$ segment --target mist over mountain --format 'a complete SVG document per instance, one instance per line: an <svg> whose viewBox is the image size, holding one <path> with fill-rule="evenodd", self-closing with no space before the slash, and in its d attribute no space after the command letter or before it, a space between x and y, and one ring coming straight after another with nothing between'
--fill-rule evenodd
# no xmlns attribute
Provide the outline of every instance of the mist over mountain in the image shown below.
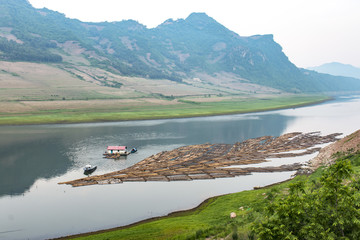
<svg viewBox="0 0 360 240"><path fill-rule="evenodd" d="M229 83L235 83L254 84L288 92L305 92L309 93L360 90L360 82L353 78L332 77L303 69L299 69L287 58L279 44L275 42L272 35L259 35L247 37L242 37L228 29L204 13L192 13L185 19L174 20L170 19L155 28L149 29L136 21L131 20L115 22L92 23L66 18L64 14L46 9L34 9L27 0L0 0L0 61L24 61L71 65L82 64L68 60L67 54L75 52L88 60L92 66L104 69L125 76L136 76L154 79L166 79L178 82L185 82L191 84L194 79L206 82L212 79L225 77Z"/></svg>
<svg viewBox="0 0 360 240"><path fill-rule="evenodd" d="M344 64L336 62L331 62L333 63L328 63L318 66L314 67L310 67L307 69L316 71L322 73L330 74L336 76L343 76L356 78L360 79L360 68L357 68L349 64Z"/></svg>

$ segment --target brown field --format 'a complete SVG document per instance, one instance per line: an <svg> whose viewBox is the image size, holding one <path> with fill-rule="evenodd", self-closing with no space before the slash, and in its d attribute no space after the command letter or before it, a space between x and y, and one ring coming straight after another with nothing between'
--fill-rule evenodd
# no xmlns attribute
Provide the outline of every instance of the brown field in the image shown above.
<svg viewBox="0 0 360 240"><path fill-rule="evenodd" d="M61 109L115 109L120 105L124 106L124 104L129 106L154 104L155 105L170 105L178 103L177 101L164 100L163 97L189 97L196 101L219 101L225 97L215 98L204 98L204 96L227 96L230 94L243 94L243 91L231 90L227 87L218 87L203 83L195 85L178 83L167 80L145 79L143 78L122 76L118 74L89 66L81 54L82 50L76 45L69 43L63 48L66 53L63 57L68 56L63 61L74 62L81 62L83 65L44 64L23 62L10 62L0 61L0 114L32 112ZM116 84L121 83L121 87L111 87L111 84Z"/></svg>
<svg viewBox="0 0 360 240"><path fill-rule="evenodd" d="M1 113L20 113L57 110L65 109L70 110L87 110L91 109L95 111L105 111L114 110L114 111L122 109L125 107L143 106L162 105L170 105L179 104L176 100L172 101L165 100L161 99L149 98L143 98L141 99L114 99L92 100L80 100L64 101L60 100L52 101L28 101L6 102L1 101L0 104Z"/></svg>
<svg viewBox="0 0 360 240"><path fill-rule="evenodd" d="M148 79L137 77L125 77L114 71L110 71L90 66L88 60L82 55L83 51L77 44L67 43L59 53L63 54L65 64L46 64L23 62L10 62L0 61L0 116L1 124L17 124L32 123L98 121L158 118L225 114L284 107L288 105L302 104L301 100L293 100L289 103L281 103L276 100L264 105L262 100L279 97L288 97L287 95L273 89L250 84L240 79L236 79L230 74L222 73L216 76L199 75L199 78L187 79L182 83L161 79ZM307 99L305 103L320 100L318 99ZM198 105L201 104L201 112Z"/></svg>
<svg viewBox="0 0 360 240"><path fill-rule="evenodd" d="M221 72L223 73L218 73L214 76L210 76L210 75L204 73L200 74L198 72L196 80L199 82L204 82L210 83L218 87L222 87L223 88L228 89L228 91L240 91L246 94L246 93L267 94L277 94L282 92L278 90L273 88L262 86L255 84L249 83L248 80L240 78L230 73L229 73Z"/></svg>
<svg viewBox="0 0 360 240"><path fill-rule="evenodd" d="M224 92L221 90L211 89L173 82L168 80L156 80L140 78L133 78L121 76L101 69L88 66L66 67L62 66L20 62L8 62L0 61L0 101L12 101L35 100L39 101L67 99L68 100L79 100L113 98L137 98L151 95L152 94L160 94L166 96L192 96L210 94L214 95ZM121 87L117 88L106 86L106 83L114 84L121 83Z"/></svg>

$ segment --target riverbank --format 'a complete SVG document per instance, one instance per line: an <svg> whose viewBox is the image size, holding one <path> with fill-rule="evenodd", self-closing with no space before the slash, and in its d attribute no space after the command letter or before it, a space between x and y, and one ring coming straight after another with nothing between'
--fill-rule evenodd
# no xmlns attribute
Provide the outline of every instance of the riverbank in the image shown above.
<svg viewBox="0 0 360 240"><path fill-rule="evenodd" d="M78 239L76 240L93 240L106 239L113 240L161 239L200 239L205 238L205 235L209 236L218 234L223 230L225 234L220 236L224 238L228 235L227 231L232 231L235 224L241 223L245 233L249 230L252 222L250 221L258 211L262 211L265 206L268 202L266 196L272 195L272 192L277 192L288 187L293 182L307 177L304 175L298 177L252 190L212 197L205 200L196 207L191 209L173 212L167 215L146 219L129 225L102 230L55 238L52 240ZM232 219L229 214L233 212L238 216ZM314 176L320 175L316 173Z"/></svg>
<svg viewBox="0 0 360 240"><path fill-rule="evenodd" d="M318 182L320 177L323 172L323 168L319 168L321 164L317 164L317 169L310 175L299 175L293 179L248 191L209 198L198 206L190 210L175 212L163 217L152 218L126 226L100 231L69 236L57 239L79 239L83 240L102 239L150 239L170 239L194 239L214 237L216 238L225 238L231 235L241 236L247 240L252 233L253 222L264 219L264 211L266 206L275 199L285 198L289 192L289 186L298 181L306 181L312 183L307 186L313 186L312 184ZM338 156L349 159L354 166L355 171L358 176L359 172L360 156L360 146L358 143L360 138L360 130L324 148L322 152L328 151L332 153L339 150L347 154ZM236 217L232 218L230 216L233 212Z"/></svg>
<svg viewBox="0 0 360 240"><path fill-rule="evenodd" d="M317 104L332 99L326 96L300 95L286 95L288 96L244 97L234 96L230 97L173 99L153 99L149 98L139 99L106 100L62 101L53 101L49 102L39 101L35 102L31 101L11 102L1 103L6 105L6 110L0 111L0 125L50 124L67 123L80 123L101 122L120 121L145 120L196 117L257 112L299 107L309 105ZM22 110L25 105L32 110Z"/></svg>
<svg viewBox="0 0 360 240"><path fill-rule="evenodd" d="M149 225L153 225L154 222L161 222L169 220L167 219L172 219L175 221L178 219L187 218L192 215L196 215L204 211L209 207L213 207L215 205L221 205L227 201L228 202L229 197L240 198L249 198L247 195L257 192L255 195L261 198L262 194L258 194L259 192L263 192L265 188L266 189L286 183L293 180L290 179L283 182L269 185L270 186L265 186L260 189L224 195L212 197L205 200L196 207L191 209L173 212L165 216L154 217L147 219L131 224L124 226L101 230L92 232L84 233L68 236L51 239L54 240L77 239L79 240L88 239L86 240L101 239L147 239L146 233L142 233ZM133 235L132 237L127 233L123 234L119 234L120 231L129 231L133 233L137 232L140 227L141 230L137 233L140 235ZM157 235L158 239L166 239L168 238L163 236ZM249 202L244 202L244 204L248 203L255 198L257 198L252 196ZM172 234L167 237L174 237ZM153 231L150 228L149 231ZM181 224L179 221L179 225Z"/></svg>
<svg viewBox="0 0 360 240"><path fill-rule="evenodd" d="M241 239L250 239L249 236L253 235L252 229L254 223L264 219L265 208L276 198L285 198L288 194L289 186L298 182L318 182L320 177L323 172L323 167L310 175L300 175L286 181L252 190L209 198L195 208L188 210L171 213L166 216L158 217L145 220L136 223L121 227L92 232L57 238L57 240L69 239L86 240L113 239L121 240L154 239L233 239L231 235L241 236ZM355 171L358 176L360 170L357 164ZM355 156L359 160L359 154ZM231 219L231 215L236 216Z"/></svg>

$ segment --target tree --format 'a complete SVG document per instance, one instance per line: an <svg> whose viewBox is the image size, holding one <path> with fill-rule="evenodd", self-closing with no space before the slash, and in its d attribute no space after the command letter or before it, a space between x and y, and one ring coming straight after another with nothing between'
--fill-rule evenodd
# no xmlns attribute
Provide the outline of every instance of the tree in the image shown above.
<svg viewBox="0 0 360 240"><path fill-rule="evenodd" d="M348 159L344 158L339 160L324 171L318 183L311 183L303 181L299 181L290 185L289 194L284 198L277 199L270 203L266 211L266 215L262 221L255 224L252 230L257 234L260 239L360 239L360 207L359 203L360 197L358 191L360 188L360 182L354 178L352 166Z"/></svg>

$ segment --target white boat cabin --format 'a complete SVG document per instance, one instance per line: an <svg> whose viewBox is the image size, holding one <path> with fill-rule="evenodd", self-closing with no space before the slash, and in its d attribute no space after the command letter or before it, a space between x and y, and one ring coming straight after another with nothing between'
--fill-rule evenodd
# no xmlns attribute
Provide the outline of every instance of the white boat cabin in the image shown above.
<svg viewBox="0 0 360 240"><path fill-rule="evenodd" d="M107 153L110 154L127 154L127 147L125 146L108 146L107 149Z"/></svg>

